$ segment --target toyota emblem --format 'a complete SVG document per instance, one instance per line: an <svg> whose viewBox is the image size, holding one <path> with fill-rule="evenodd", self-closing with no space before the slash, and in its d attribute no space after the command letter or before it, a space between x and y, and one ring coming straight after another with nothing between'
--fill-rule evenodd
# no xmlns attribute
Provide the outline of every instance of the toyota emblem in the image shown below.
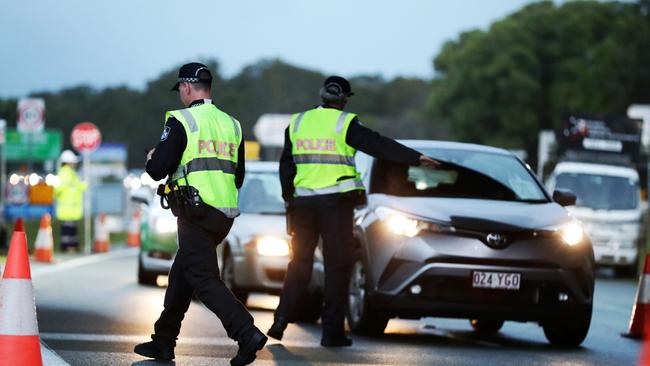
<svg viewBox="0 0 650 366"><path fill-rule="evenodd" d="M507 243L507 239L506 236L499 233L491 233L487 235L486 240L488 244L492 247L496 248L500 248L504 247Z"/></svg>

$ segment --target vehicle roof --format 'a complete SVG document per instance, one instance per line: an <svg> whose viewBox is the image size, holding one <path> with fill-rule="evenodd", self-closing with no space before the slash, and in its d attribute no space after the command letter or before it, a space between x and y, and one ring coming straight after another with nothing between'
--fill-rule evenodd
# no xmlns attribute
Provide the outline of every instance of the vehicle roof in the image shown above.
<svg viewBox="0 0 650 366"><path fill-rule="evenodd" d="M255 161L247 160L245 163L246 171L269 172L277 172L279 168L279 163L276 161Z"/></svg>
<svg viewBox="0 0 650 366"><path fill-rule="evenodd" d="M449 149L475 151L505 155L514 156L514 154L504 149L483 145L468 143L434 140L426 140L405 139L397 141L403 144L414 149Z"/></svg>
<svg viewBox="0 0 650 366"><path fill-rule="evenodd" d="M630 167L619 166L600 164L580 162L559 162L554 169L554 175L567 172L575 173L594 174L613 176L618 176L638 179L638 172L634 169Z"/></svg>

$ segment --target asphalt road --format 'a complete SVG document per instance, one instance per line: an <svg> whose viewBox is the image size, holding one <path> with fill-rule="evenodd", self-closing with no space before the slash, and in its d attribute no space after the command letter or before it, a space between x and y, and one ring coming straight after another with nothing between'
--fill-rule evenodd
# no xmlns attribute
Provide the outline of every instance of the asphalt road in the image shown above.
<svg viewBox="0 0 650 366"><path fill-rule="evenodd" d="M600 276L597 282L594 314L589 336L579 349L561 349L548 345L540 327L536 324L508 322L496 337L481 338L473 334L467 320L430 318L419 321L391 320L384 336L376 338L354 337L354 346L343 349L326 349L319 346L320 330L319 325L290 325L282 343L271 341L258 355L257 365L339 365L352 364L375 365L635 365L641 343L620 336L627 326L636 290L636 281ZM136 283L137 256L132 250L115 257L34 269L34 281L41 338L66 361L73 365L226 365L237 349L235 343L228 339L218 319L198 301L193 303L184 321L174 362L156 362L147 360L131 352L136 343L148 340L155 320L162 309L164 287L143 287ZM277 296L253 295L248 303L258 327L265 331L272 322L272 311L277 304Z"/></svg>

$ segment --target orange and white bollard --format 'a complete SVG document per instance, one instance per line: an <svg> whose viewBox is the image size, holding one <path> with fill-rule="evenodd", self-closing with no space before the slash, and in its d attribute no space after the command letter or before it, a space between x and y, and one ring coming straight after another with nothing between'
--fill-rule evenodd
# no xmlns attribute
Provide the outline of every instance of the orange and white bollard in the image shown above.
<svg viewBox="0 0 650 366"><path fill-rule="evenodd" d="M36 261L47 262L52 262L53 258L53 240L51 222L51 217L49 214L45 214L41 217L40 226L36 237L35 244L35 249L34 258Z"/></svg>
<svg viewBox="0 0 650 366"><path fill-rule="evenodd" d="M108 252L110 249L110 241L109 232L106 221L106 216L104 213L100 213L95 221L95 235L93 249L94 252Z"/></svg>
<svg viewBox="0 0 650 366"><path fill-rule="evenodd" d="M623 336L633 338L643 338L646 334L646 323L650 322L650 255L646 255L643 272L640 276L636 296L636 301L632 311L632 313L627 332L622 334Z"/></svg>
<svg viewBox="0 0 650 366"><path fill-rule="evenodd" d="M130 247L137 247L141 245L140 238L140 220L141 214L139 209L136 209L134 213L131 221L130 221L128 229L127 244Z"/></svg>
<svg viewBox="0 0 650 366"><path fill-rule="evenodd" d="M31 277L25 231L21 231L15 230L12 236L3 279L0 283L0 365L42 366L42 359L37 321L34 295ZM17 222L16 229L23 228Z"/></svg>

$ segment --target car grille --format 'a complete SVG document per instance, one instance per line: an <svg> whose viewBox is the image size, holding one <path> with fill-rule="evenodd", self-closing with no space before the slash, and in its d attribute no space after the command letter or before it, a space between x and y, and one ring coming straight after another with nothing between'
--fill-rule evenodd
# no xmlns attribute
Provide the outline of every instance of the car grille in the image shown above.
<svg viewBox="0 0 650 366"><path fill-rule="evenodd" d="M277 282L283 282L285 278L286 274L286 270L278 269L266 269L265 272L266 275L269 280Z"/></svg>
<svg viewBox="0 0 650 366"><path fill-rule="evenodd" d="M447 278L425 277L418 281L422 289L420 297L428 300L451 303L498 305L544 305L557 304L558 292L566 292L566 290L562 285L553 284L530 282L523 281L519 290L508 290L480 289L472 288L470 280Z"/></svg>

